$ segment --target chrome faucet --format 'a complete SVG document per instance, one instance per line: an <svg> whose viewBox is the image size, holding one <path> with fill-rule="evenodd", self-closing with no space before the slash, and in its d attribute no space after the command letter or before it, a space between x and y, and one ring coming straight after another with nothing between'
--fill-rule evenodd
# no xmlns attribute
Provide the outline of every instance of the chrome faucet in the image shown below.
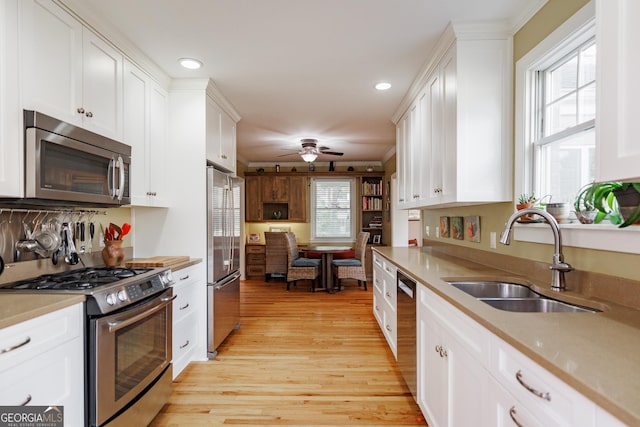
<svg viewBox="0 0 640 427"><path fill-rule="evenodd" d="M527 208L515 212L507 221L504 229L500 238L500 243L506 245L510 245L510 236L513 225L517 219L525 215L534 214L542 216L546 219L552 230L554 237L554 252L552 265L549 267L552 271L551 290L556 291L562 291L566 290L566 286L564 273L572 271L573 267L569 264L564 262L564 258L562 252L562 243L560 229L558 224L555 218L547 212L536 208Z"/></svg>

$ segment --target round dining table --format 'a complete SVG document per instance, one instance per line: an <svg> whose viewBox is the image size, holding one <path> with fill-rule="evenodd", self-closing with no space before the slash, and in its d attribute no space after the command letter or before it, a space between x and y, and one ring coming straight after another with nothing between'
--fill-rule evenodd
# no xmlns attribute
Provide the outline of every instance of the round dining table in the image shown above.
<svg viewBox="0 0 640 427"><path fill-rule="evenodd" d="M315 290L325 290L330 293L334 293L336 291L333 284L332 263L334 254L339 253L347 252L352 250L352 247L348 246L311 245L306 247L306 251L313 252L319 252L321 255L321 268L322 272L321 287Z"/></svg>

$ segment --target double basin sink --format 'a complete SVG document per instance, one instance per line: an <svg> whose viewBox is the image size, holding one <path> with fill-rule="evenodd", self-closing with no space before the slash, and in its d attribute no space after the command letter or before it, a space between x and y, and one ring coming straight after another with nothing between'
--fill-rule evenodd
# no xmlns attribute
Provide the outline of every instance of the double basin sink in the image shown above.
<svg viewBox="0 0 640 427"><path fill-rule="evenodd" d="M527 286L521 284L499 281L448 281L448 283L487 304L497 309L514 312L571 312L575 313L588 312L594 313L600 310L580 306L568 303L547 297L535 292Z"/></svg>

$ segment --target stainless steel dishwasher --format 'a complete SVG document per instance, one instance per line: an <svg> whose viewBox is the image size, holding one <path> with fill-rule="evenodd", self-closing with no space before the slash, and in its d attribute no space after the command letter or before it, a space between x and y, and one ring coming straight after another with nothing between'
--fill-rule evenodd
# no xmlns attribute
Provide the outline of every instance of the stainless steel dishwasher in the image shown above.
<svg viewBox="0 0 640 427"><path fill-rule="evenodd" d="M417 396L416 335L416 282L399 270L397 272L397 360L399 368L407 386L416 400Z"/></svg>

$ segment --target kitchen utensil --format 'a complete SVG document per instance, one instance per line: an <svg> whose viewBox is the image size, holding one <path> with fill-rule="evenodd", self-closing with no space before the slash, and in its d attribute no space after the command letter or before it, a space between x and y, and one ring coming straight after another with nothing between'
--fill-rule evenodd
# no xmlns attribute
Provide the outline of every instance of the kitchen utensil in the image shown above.
<svg viewBox="0 0 640 427"><path fill-rule="evenodd" d="M86 223L82 222L80 224L80 245L81 243L80 250L80 254L84 254L85 252L85 224Z"/></svg>
<svg viewBox="0 0 640 427"><path fill-rule="evenodd" d="M124 223L122 227L122 232L120 236L119 237L120 240L122 240L126 234L127 235L130 231L131 229L131 225L127 223Z"/></svg>
<svg viewBox="0 0 640 427"><path fill-rule="evenodd" d="M88 249L91 254L92 251L92 242L94 237L95 231L95 226L93 222L90 222L89 225L89 234Z"/></svg>
<svg viewBox="0 0 640 427"><path fill-rule="evenodd" d="M79 262L79 258L77 253L75 247L72 236L73 230L73 225L70 223L63 223L65 246L66 247L65 254L65 262L70 265L75 265Z"/></svg>

